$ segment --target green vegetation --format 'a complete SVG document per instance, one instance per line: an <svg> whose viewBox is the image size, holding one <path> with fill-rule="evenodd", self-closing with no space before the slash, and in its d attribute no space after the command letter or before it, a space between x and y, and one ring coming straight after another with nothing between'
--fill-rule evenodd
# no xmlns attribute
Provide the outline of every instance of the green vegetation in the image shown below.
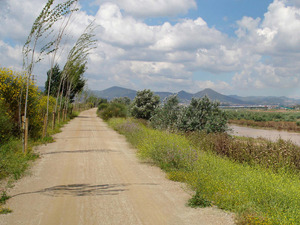
<svg viewBox="0 0 300 225"><path fill-rule="evenodd" d="M192 98L191 102L190 102L189 106L185 107L181 110L179 114L178 129L185 132L195 131L199 131L204 130L209 133L214 132L224 132L226 129L227 119L224 112L219 109L219 103L210 101L208 97L204 96L203 98L197 98L199 99Z"/></svg>
<svg viewBox="0 0 300 225"><path fill-rule="evenodd" d="M225 111L230 123L246 126L257 127L270 128L280 130L284 130L300 132L300 112L296 111L285 112L263 111L240 110L227 110Z"/></svg>
<svg viewBox="0 0 300 225"><path fill-rule="evenodd" d="M276 142L272 142L268 140L262 139L247 138L243 137L239 138L235 138L230 136L225 133L212 133L208 134L202 133L192 133L186 136L196 148L202 148L206 151L210 151L222 156L227 157L237 162L244 163L254 166L258 165L264 168L273 170L275 172L287 172L300 174L300 147L291 142L280 139Z"/></svg>
<svg viewBox="0 0 300 225"><path fill-rule="evenodd" d="M225 110L226 114L229 120L252 120L258 122L264 122L271 121L278 122L282 121L287 122L296 122L299 118L300 120L300 112L292 112L294 111L287 112L283 112L263 111L243 110Z"/></svg>
<svg viewBox="0 0 300 225"><path fill-rule="evenodd" d="M160 98L158 95L154 95L153 91L147 90L146 89L142 91L138 91L136 96L134 100L133 101L131 109L131 115L136 118L144 119L148 120L153 116L154 110L158 107L160 102Z"/></svg>
<svg viewBox="0 0 300 225"><path fill-rule="evenodd" d="M299 173L290 169L276 169L271 166L276 163L266 165L258 163L254 160L246 161L234 159L234 155L239 151L251 143L244 139L235 140L236 148L231 150L235 152L230 155L215 153L214 148L218 142L222 147L224 145L222 136L215 141L218 134L208 134L204 132L193 138L162 131L151 129L131 119L110 119L109 124L116 130L125 135L130 143L138 149L138 155L143 159L147 159L159 166L168 173L170 179L178 181L185 182L194 190L196 194L188 204L192 206L209 206L210 203L217 206L222 209L228 210L237 213L237 224L297 224L300 220L300 184ZM257 145L264 151L270 144L261 140ZM281 151L280 142L273 145L278 145L278 149L271 150L274 146L269 151ZM246 153L244 157L256 157ZM294 168L294 165L288 164L288 168ZM200 141L195 144L195 139ZM201 142L202 138L206 139ZM275 153L271 158L278 153ZM279 154L278 157L283 156Z"/></svg>
<svg viewBox="0 0 300 225"><path fill-rule="evenodd" d="M225 113L219 109L219 103L210 101L206 95L202 98L193 98L188 106L180 106L177 96L172 96L167 98L164 102L164 104L156 109L153 114L154 114L150 120L151 124L154 128L165 129L172 131L179 130L185 132L200 131L204 130L208 133L217 132L224 132L227 128L227 119Z"/></svg>
<svg viewBox="0 0 300 225"><path fill-rule="evenodd" d="M26 87L26 80L24 74L19 74L9 69L4 68L0 68L0 141L0 180L5 184L4 179L9 183L14 180L19 179L24 173L29 166L30 162L38 157L32 149L36 145L48 143L53 141L53 137L49 136L60 131L60 128L72 118L79 114L76 111L72 112L72 105L68 105L69 111L62 119L62 113L60 116L60 122L55 124L54 128L52 130L52 123L49 123L47 129L49 130L48 135L42 138L43 125L43 121L47 112L47 97L42 95L35 84L31 82L29 86L28 95L28 102L29 128L28 130L29 136L27 151L23 151L23 145L21 137L22 132L21 127L21 116L24 115L24 110L25 96L24 91ZM8 209L2 208L2 205L6 199L6 195L2 194L0 201L0 213L7 213L11 211ZM48 115L52 118L52 112L55 106L55 98L50 96L49 101L48 109L50 109L51 114ZM6 187L3 186L0 190L5 192Z"/></svg>
<svg viewBox="0 0 300 225"><path fill-rule="evenodd" d="M114 102L112 102L108 104L106 103L100 104L98 108L100 110L98 114L99 114L101 118L107 121L109 119L115 117L119 117L123 118L127 117L128 111L126 105L120 103Z"/></svg>
<svg viewBox="0 0 300 225"><path fill-rule="evenodd" d="M2 205L3 205L7 202L6 201L11 197L7 195L6 191L2 191L0 198L0 214L7 214L12 212L13 211L7 208L3 208Z"/></svg>

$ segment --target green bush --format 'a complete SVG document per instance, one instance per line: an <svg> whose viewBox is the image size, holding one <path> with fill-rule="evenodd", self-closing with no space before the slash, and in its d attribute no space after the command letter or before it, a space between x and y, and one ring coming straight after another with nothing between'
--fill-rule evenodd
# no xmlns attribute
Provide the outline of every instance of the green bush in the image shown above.
<svg viewBox="0 0 300 225"><path fill-rule="evenodd" d="M0 145L4 143L9 140L9 139L13 133L13 131L14 125L12 120L8 113L8 111L4 105L2 101L0 101Z"/></svg>
<svg viewBox="0 0 300 225"><path fill-rule="evenodd" d="M114 117L127 117L127 107L125 105L118 103L110 103L108 106L101 111L100 112L100 117L105 120L107 120Z"/></svg>
<svg viewBox="0 0 300 225"><path fill-rule="evenodd" d="M98 111L101 111L107 108L109 104L107 103L101 103L98 107Z"/></svg>
<svg viewBox="0 0 300 225"><path fill-rule="evenodd" d="M126 97L117 97L119 98L115 98L110 102L113 102L123 104L128 106L132 103L131 102L130 98Z"/></svg>
<svg viewBox="0 0 300 225"><path fill-rule="evenodd" d="M186 132L193 131L199 131L204 130L209 133L214 132L222 132L226 131L227 127L227 118L225 114L219 107L219 103L210 101L206 95L204 98L198 99L193 98L189 106L181 110L178 119L178 123L177 125L178 129Z"/></svg>
<svg viewBox="0 0 300 225"><path fill-rule="evenodd" d="M160 101L160 100L159 96L155 95L154 94L152 91L146 89L142 91L138 91L136 96L134 100L133 101L131 111L132 116L136 118L144 119L148 120L152 117L155 110L159 105Z"/></svg>
<svg viewBox="0 0 300 225"><path fill-rule="evenodd" d="M151 118L151 125L155 128L170 130L176 130L177 125L178 117L179 114L181 109L179 105L179 101L176 95L168 97L164 101L164 102L163 106L159 107L155 110L154 114Z"/></svg>

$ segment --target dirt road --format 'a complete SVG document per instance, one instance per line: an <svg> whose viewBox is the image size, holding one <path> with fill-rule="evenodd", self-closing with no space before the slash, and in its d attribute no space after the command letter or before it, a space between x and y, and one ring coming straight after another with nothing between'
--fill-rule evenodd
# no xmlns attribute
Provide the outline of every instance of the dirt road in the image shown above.
<svg viewBox="0 0 300 225"><path fill-rule="evenodd" d="M259 129L246 127L234 125L230 125L229 128L233 129L232 130L231 134L238 136L242 136L249 137L257 138L260 137L268 139L272 141L276 141L280 138L284 140L290 140L294 143L300 146L300 133L296 133L284 131L271 130L267 129Z"/></svg>
<svg viewBox="0 0 300 225"><path fill-rule="evenodd" d="M158 168L138 161L134 150L128 145L123 137L112 130L96 116L94 109L82 113L65 127L62 133L55 135L56 142L38 148L42 158L36 161L29 174L16 183L14 188L8 192L12 197L6 206L12 209L13 213L6 215L0 215L0 225L6 225L107 225L126 224L165 225L203 224L204 225L233 224L232 216L214 208L194 209L184 206L190 196L184 189L182 184L167 180L164 173Z"/></svg>

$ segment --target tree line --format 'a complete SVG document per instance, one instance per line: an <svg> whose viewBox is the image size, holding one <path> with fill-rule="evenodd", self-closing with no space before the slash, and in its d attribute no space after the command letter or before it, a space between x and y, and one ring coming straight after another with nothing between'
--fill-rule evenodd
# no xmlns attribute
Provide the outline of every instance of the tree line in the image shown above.
<svg viewBox="0 0 300 225"><path fill-rule="evenodd" d="M113 117L126 117L131 116L138 119L142 119L149 122L150 125L155 128L172 131L181 131L185 132L200 131L204 130L209 133L220 132L226 131L227 127L227 117L224 111L219 108L219 102L212 101L206 96L202 98L193 98L189 105L181 105L177 96L173 95L166 98L161 105L160 97L156 95L150 90L144 89L146 90L138 91L136 96L131 103L128 97L114 99L110 102L104 99L99 99L98 113L105 121Z"/></svg>

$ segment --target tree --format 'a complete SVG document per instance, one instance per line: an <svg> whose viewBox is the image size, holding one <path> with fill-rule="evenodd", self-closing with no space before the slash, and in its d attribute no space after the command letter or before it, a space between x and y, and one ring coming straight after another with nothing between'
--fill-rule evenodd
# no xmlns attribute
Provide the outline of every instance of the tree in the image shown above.
<svg viewBox="0 0 300 225"><path fill-rule="evenodd" d="M154 112L154 111L159 105L160 101L160 97L156 95L154 95L154 93L148 89L147 91L146 89L142 91L138 91L136 96L132 104L131 113L135 118L139 118L149 120L152 116Z"/></svg>
<svg viewBox="0 0 300 225"><path fill-rule="evenodd" d="M57 94L56 107L55 111L57 111L59 95L61 100L64 95L68 101L65 105L65 109L70 100L72 100L77 93L81 92L85 84L85 80L82 77L86 69L87 59L89 54L92 49L96 48L96 43L94 31L95 30L94 21L92 21L86 28L82 35L78 39L75 44L70 51L68 55L67 61L62 72L61 80L59 85L61 92ZM60 101L60 110L61 106L62 101ZM66 87L66 92L65 90Z"/></svg>
<svg viewBox="0 0 300 225"><path fill-rule="evenodd" d="M152 117L151 120L151 125L156 128L163 129L173 130L176 129L176 126L178 118L179 113L181 109L177 95L173 95L168 97L164 100L164 104L156 109L155 113Z"/></svg>
<svg viewBox="0 0 300 225"><path fill-rule="evenodd" d="M122 104L129 106L131 103L131 101L129 97L117 97L119 98L115 98L111 101L114 102Z"/></svg>
<svg viewBox="0 0 300 225"><path fill-rule="evenodd" d="M227 119L225 113L219 107L219 102L213 102L206 96L200 99L193 98L191 101L189 106L182 109L178 117L178 122L177 126L179 130L188 131L199 131L204 130L209 133L212 132L224 132L227 128Z"/></svg>
<svg viewBox="0 0 300 225"><path fill-rule="evenodd" d="M27 74L27 81L25 103L24 116L26 120L27 116L27 109L28 93L29 85L34 66L36 63L42 60L44 55L54 54L51 60L51 71L49 77L49 82L48 89L50 92L50 86L52 73L52 69L54 64L56 53L64 32L64 31L69 21L68 19L66 23L63 22L59 30L58 35L55 34L53 26L57 21L61 20L65 16L76 9L71 10L70 7L78 0L68 0L53 7L54 0L48 0L48 1L35 21L33 25L25 43L22 50L23 56L23 67ZM47 122L48 120L48 114L49 96L48 92L47 109ZM38 57L34 54L38 51ZM36 48L41 46L40 51ZM47 43L43 44L44 40Z"/></svg>
<svg viewBox="0 0 300 225"><path fill-rule="evenodd" d="M54 97L57 93L59 88L59 84L61 79L61 72L57 63L52 70L52 77L50 87L50 95ZM48 93L49 81L51 70L51 68L47 73L47 79L45 83L45 89L44 94L47 95Z"/></svg>

